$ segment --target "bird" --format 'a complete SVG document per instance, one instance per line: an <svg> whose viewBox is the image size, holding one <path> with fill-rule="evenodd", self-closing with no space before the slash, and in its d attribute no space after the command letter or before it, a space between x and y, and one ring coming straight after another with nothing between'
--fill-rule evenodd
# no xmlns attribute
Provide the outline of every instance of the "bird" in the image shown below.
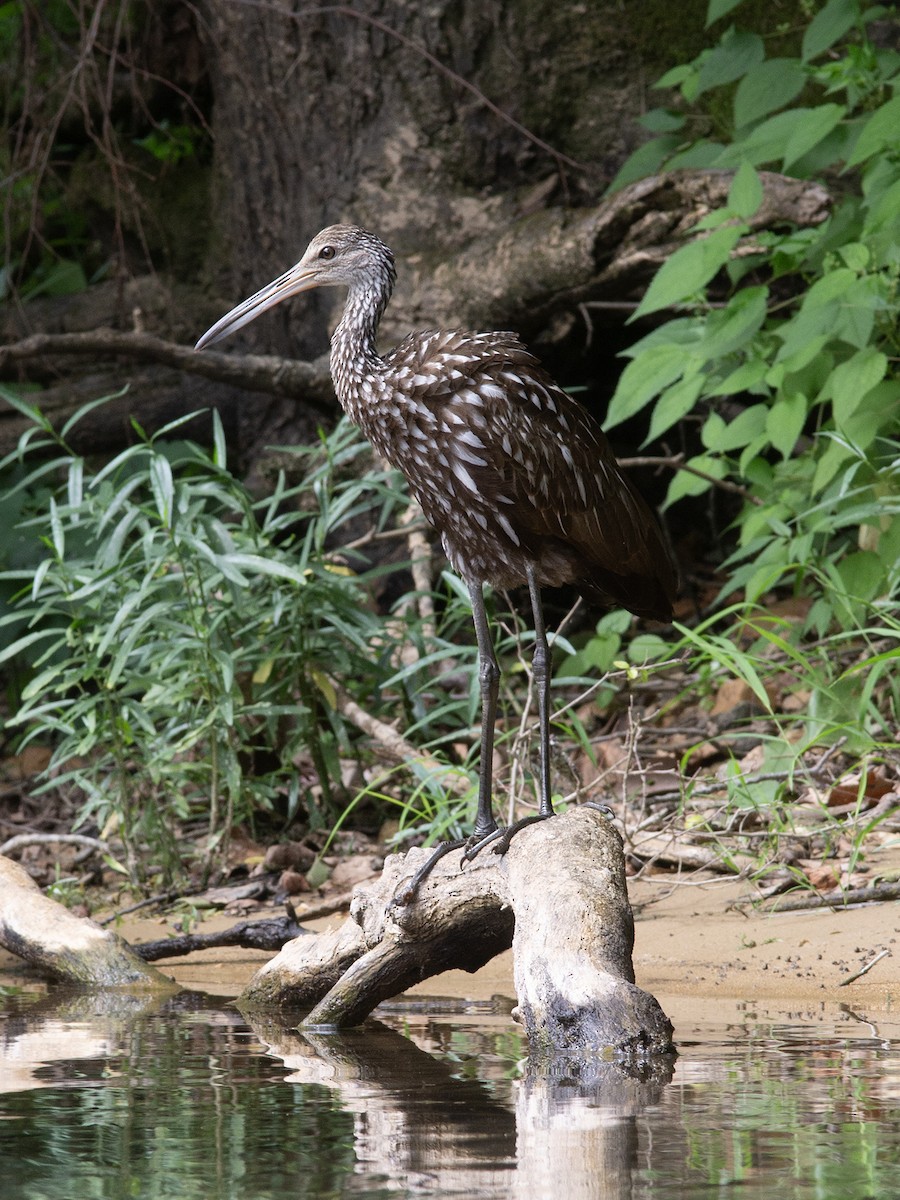
<svg viewBox="0 0 900 1200"><path fill-rule="evenodd" d="M471 837L444 844L416 875L408 899L439 856L463 844L469 858L492 842L501 854L521 827L553 815L550 772L550 657L540 588L573 584L589 601L666 623L672 618L677 576L656 516L619 467L606 436L595 419L553 380L515 333L507 331L428 330L409 334L384 356L379 353L376 334L396 281L395 255L378 235L353 225L335 224L317 233L296 265L224 315L196 342L199 351L232 334L288 298L317 287L340 286L348 289L344 309L331 339L330 365L337 400L382 457L402 473L428 521L437 531L449 563L466 584L470 596L479 663L481 726L477 811ZM532 675L537 701L539 738L538 811L500 830L492 810L492 760L500 675L484 599L484 585L499 589L528 586L534 633Z"/></svg>

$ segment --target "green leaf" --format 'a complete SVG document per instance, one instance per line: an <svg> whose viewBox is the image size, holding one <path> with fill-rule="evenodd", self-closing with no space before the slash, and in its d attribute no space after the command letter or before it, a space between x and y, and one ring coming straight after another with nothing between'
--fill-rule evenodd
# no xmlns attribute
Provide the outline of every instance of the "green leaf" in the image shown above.
<svg viewBox="0 0 900 1200"><path fill-rule="evenodd" d="M767 405L757 404L746 409L730 422L726 424L717 413L711 413L704 425L700 436L705 447L713 452L724 453L744 447L764 431L768 412Z"/></svg>
<svg viewBox="0 0 900 1200"><path fill-rule="evenodd" d="M667 508L683 497L703 494L712 486L711 481L703 476L708 476L716 480L722 480L727 473L727 466L722 459L712 455L699 455L691 458L676 473L670 483L663 507ZM686 470L687 466L694 470Z"/></svg>
<svg viewBox="0 0 900 1200"><path fill-rule="evenodd" d="M703 58L700 67L696 95L739 79L752 67L765 59L765 50L763 40L759 35L733 28L722 36L721 42Z"/></svg>
<svg viewBox="0 0 900 1200"><path fill-rule="evenodd" d="M675 133L668 133L646 142L631 154L622 165L607 189L608 195L637 180L650 176L657 172L671 155L683 144L683 138Z"/></svg>
<svg viewBox="0 0 900 1200"><path fill-rule="evenodd" d="M743 0L710 0L708 7L706 22L706 28L708 28L714 23L730 12L740 4Z"/></svg>
<svg viewBox="0 0 900 1200"><path fill-rule="evenodd" d="M0 652L0 664L14 657L28 647L40 640L59 635L59 629L44 629L23 636L4 648Z"/></svg>
<svg viewBox="0 0 900 1200"><path fill-rule="evenodd" d="M746 229L745 225L734 225L721 228L678 249L657 271L632 319L669 307L697 294L718 272L728 260L732 250Z"/></svg>
<svg viewBox="0 0 900 1200"><path fill-rule="evenodd" d="M683 374L687 363L684 348L673 344L663 344L649 347L625 367L610 403L603 427L609 429L636 414L654 397L661 392Z"/></svg>
<svg viewBox="0 0 900 1200"><path fill-rule="evenodd" d="M150 482L159 519L164 527L171 528L174 510L174 483L172 469L168 460L162 454L154 454L150 462Z"/></svg>
<svg viewBox="0 0 900 1200"><path fill-rule="evenodd" d="M834 368L824 390L826 395L832 399L835 421L838 427L842 426L858 407L868 392L883 380L887 370L888 360L885 354L869 345L858 351L849 359Z"/></svg>
<svg viewBox="0 0 900 1200"><path fill-rule="evenodd" d="M788 139L781 168L786 170L822 141L838 124L846 114L844 106L836 104L825 104L812 109L804 110L806 115L803 121L798 123Z"/></svg>
<svg viewBox="0 0 900 1200"><path fill-rule="evenodd" d="M763 122L745 137L729 146L718 156L717 165L724 167L733 167L746 160L757 166L777 161L784 163L795 161L825 137L844 115L844 107L828 103L815 109L797 108L776 114Z"/></svg>
<svg viewBox="0 0 900 1200"><path fill-rule="evenodd" d="M788 394L782 392L776 399L766 417L766 434L771 445L781 454L783 459L789 458L793 452L806 420L808 408L806 397L800 393Z"/></svg>
<svg viewBox="0 0 900 1200"><path fill-rule="evenodd" d="M727 203L727 208L738 216L747 219L755 215L762 202L764 193L758 174L751 164L745 161L741 165L736 172L729 191Z"/></svg>
<svg viewBox="0 0 900 1200"><path fill-rule="evenodd" d="M815 58L833 45L859 21L860 14L857 0L830 0L815 16L807 27L802 40L801 54L804 62Z"/></svg>
<svg viewBox="0 0 900 1200"><path fill-rule="evenodd" d="M704 375L696 373L670 386L662 393L654 406L650 428L645 443L655 440L691 411L699 395L705 379Z"/></svg>
<svg viewBox="0 0 900 1200"><path fill-rule="evenodd" d="M227 559L228 563L235 567L266 576L284 579L304 586L309 583L309 577L307 573L276 560L259 555L247 553L237 553L221 557Z"/></svg>
<svg viewBox="0 0 900 1200"><path fill-rule="evenodd" d="M805 85L807 76L794 59L775 58L767 60L752 67L740 81L735 94L733 107L735 128L739 129L758 119L786 106L800 93Z"/></svg>
<svg viewBox="0 0 900 1200"><path fill-rule="evenodd" d="M873 155L891 151L896 152L900 145L900 96L896 96L875 111L862 128L852 152L846 164L848 168L857 165Z"/></svg>
<svg viewBox="0 0 900 1200"><path fill-rule="evenodd" d="M227 469L227 445L220 415L218 409L212 409L212 415L214 448L213 449L213 462L222 470Z"/></svg>
<svg viewBox="0 0 900 1200"><path fill-rule="evenodd" d="M742 364L730 373L716 385L707 389L707 395L712 396L732 395L744 391L754 391L765 378L768 370L767 362L763 359L753 358Z"/></svg>
<svg viewBox="0 0 900 1200"><path fill-rule="evenodd" d="M681 114L676 113L664 108L656 108L648 111L640 117L638 123L644 128L653 133L671 133L682 129L685 123L685 117Z"/></svg>
<svg viewBox="0 0 900 1200"><path fill-rule="evenodd" d="M767 313L768 289L762 285L742 289L731 298L724 309L711 313L708 318L704 335L697 347L697 353L707 359L720 359L744 347L762 326Z"/></svg>

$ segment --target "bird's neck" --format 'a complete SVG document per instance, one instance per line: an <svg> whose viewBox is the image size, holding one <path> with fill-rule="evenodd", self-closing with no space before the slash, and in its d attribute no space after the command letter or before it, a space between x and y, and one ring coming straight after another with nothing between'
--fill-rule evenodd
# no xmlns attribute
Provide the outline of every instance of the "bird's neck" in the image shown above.
<svg viewBox="0 0 900 1200"><path fill-rule="evenodd" d="M372 389L382 377L385 369L384 360L378 355L376 340L379 324L390 295L390 287L384 284L380 286L368 283L351 286L343 313L331 339L331 369L338 400L350 418L368 432L367 412L371 407L373 398Z"/></svg>

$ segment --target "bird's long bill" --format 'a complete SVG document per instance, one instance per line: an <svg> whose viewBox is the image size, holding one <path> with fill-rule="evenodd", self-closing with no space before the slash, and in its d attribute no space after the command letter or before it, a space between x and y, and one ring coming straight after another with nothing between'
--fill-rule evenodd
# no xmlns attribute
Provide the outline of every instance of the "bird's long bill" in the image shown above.
<svg viewBox="0 0 900 1200"><path fill-rule="evenodd" d="M262 313L294 295L317 286L314 269L299 262L278 278L238 305L220 319L202 335L196 344L195 350L200 350L230 335L251 322Z"/></svg>

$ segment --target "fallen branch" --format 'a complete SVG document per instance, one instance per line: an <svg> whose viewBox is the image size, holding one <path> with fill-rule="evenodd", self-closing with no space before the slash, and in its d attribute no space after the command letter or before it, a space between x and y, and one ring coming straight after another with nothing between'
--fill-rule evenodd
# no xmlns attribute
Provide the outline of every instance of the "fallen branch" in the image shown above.
<svg viewBox="0 0 900 1200"><path fill-rule="evenodd" d="M59 981L84 987L111 989L124 988L139 990L177 990L176 985L136 955L121 938L90 920L76 917L62 905L44 895L24 869L8 858L0 857L0 945Z"/></svg>
<svg viewBox="0 0 900 1200"><path fill-rule="evenodd" d="M900 899L900 882L884 882L867 887L843 890L837 889L821 894L795 896L790 895L776 901L766 910L772 912L795 911L824 908L843 908L858 904L874 903Z"/></svg>
<svg viewBox="0 0 900 1200"><path fill-rule="evenodd" d="M12 365L54 356L94 357L124 356L133 361L146 361L172 367L222 383L290 398L302 398L323 414L334 416L335 404L327 355L311 363L274 356L244 354L232 355L211 351L195 352L192 347L184 346L150 334L101 328L83 333L35 334L11 344L0 346L0 372L8 373Z"/></svg>
<svg viewBox="0 0 900 1200"><path fill-rule="evenodd" d="M185 934L134 945L133 950L144 961L149 962L164 958L179 957L200 950L231 946L272 951L280 950L286 943L306 932L289 916L273 919L241 922L225 930L207 933Z"/></svg>
<svg viewBox="0 0 900 1200"><path fill-rule="evenodd" d="M94 850L100 853L108 853L109 849L108 843L100 839L78 834L46 833L23 833L12 837L0 845L0 855L7 855L13 851L30 845L41 844L61 843L79 846L87 850Z"/></svg>

